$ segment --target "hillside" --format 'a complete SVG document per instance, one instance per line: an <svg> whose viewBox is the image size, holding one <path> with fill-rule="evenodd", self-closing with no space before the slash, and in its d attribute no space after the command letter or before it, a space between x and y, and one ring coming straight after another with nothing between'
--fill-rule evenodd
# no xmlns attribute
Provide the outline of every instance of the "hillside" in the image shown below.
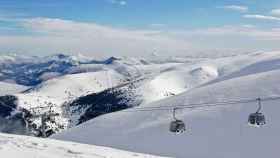
<svg viewBox="0 0 280 158"><path fill-rule="evenodd" d="M176 135L168 131L170 121L172 120L172 114L171 110L147 111L136 112L132 109L134 108L101 116L62 133L55 135L54 138L59 139L106 146L137 152L142 152L181 158L190 157L225 157L229 158L244 157L249 157L260 158L264 157L277 158L278 156L279 136L280 128L277 122L280 118L278 113L280 109L279 104L279 100L263 102L262 111L267 118L267 123L264 127L258 128L251 127L247 125L248 115L256 111L257 107L257 102L204 108L178 110L178 118L184 120L187 126L187 133ZM278 85L280 74L280 56L278 52L270 52L266 53L257 53L246 55L241 55L204 61L198 64L200 68L203 64L205 68L193 69L194 63L189 67L195 75L199 69L208 72L205 76L210 77L204 82L199 82L199 84L190 84L192 88L186 90L178 95L141 105L141 108L145 108L163 106L186 105L196 103L201 103L216 102L263 97L280 96L280 88ZM181 75L167 75L173 78L177 77ZM171 86L173 82L180 84L177 80L171 80ZM185 71L184 75L180 74L185 77L188 73ZM201 77L205 75L198 75Z"/></svg>
<svg viewBox="0 0 280 158"><path fill-rule="evenodd" d="M179 106L192 104L209 103L245 99L251 99L280 96L280 89L277 85L280 74L280 52L259 52L247 54L221 57L217 58L200 58L180 57L172 58L154 57L149 59L127 58L110 58L104 61L86 60L81 60L77 58L61 55L33 61L32 65L47 61L53 63L73 63L71 67L64 67L63 73L55 71L64 65L55 65L56 69L50 69L43 66L34 70L28 66L31 74L41 70L45 73L40 76L40 83L32 86L27 90L10 92L8 96L0 96L0 117L1 121L0 132L13 133L43 137L41 115L49 111L58 115L52 117L48 117L46 121L46 129L47 135L57 139L111 147L136 152L181 158L190 157L264 157L268 155L277 155L275 147L279 146L277 134L280 130L276 123L279 109L277 100L264 102L262 111L267 119L267 125L261 128L252 128L247 125L248 115L256 111L258 102L202 108L182 109L177 111L178 118L183 120L187 126L187 132L180 135L171 134L168 130L170 121L172 121L172 106ZM141 111L141 108L159 107L167 107L163 110ZM30 65L29 57L19 63ZM17 65L17 60L10 60L6 61ZM259 146L258 142L264 142Z"/></svg>
<svg viewBox="0 0 280 158"><path fill-rule="evenodd" d="M147 63L143 64L143 59L139 60L135 59L124 59L110 58L103 62L91 61L85 64L85 61L80 61L76 58L59 55L51 58L42 59L36 62L41 63L45 61L61 63L65 60L69 62L75 59L76 63L83 63L77 66L66 69L69 74L61 75L56 75L56 72L52 72L44 73L43 82L37 85L31 87L27 90L19 93L10 94L13 99L13 107L16 109L6 108L11 105L9 100L5 100L7 97L0 97L1 104L0 111L5 118L2 118L12 124L19 121L22 125L18 126L22 128L27 127L27 130L31 130L31 135L41 136L41 121L39 116L45 113L46 111L51 110L59 116L49 119L47 126L50 135L72 127L103 114L124 109L171 96L179 93L184 90L184 81L179 85L176 84L163 86L154 84L159 80L165 80L166 75L165 72L178 73L185 70L176 69L183 63L165 63L157 64ZM2 124L0 130L10 133L15 132L7 126ZM129 83L139 79L139 83ZM44 68L35 67L36 71ZM177 80L176 76L169 80ZM26 129L21 129L18 131L26 131ZM183 80L178 75L178 80ZM159 95L155 98L149 97ZM57 68L60 69L58 64Z"/></svg>

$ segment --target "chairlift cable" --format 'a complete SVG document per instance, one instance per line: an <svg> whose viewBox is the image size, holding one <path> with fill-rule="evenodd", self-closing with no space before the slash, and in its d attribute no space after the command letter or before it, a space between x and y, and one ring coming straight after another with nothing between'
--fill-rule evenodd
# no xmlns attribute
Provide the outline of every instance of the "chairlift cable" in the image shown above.
<svg viewBox="0 0 280 158"><path fill-rule="evenodd" d="M205 103L199 103L180 105L164 106L146 107L130 109L122 111L120 112L141 112L158 111L168 111L174 109L174 108L179 109L197 109L207 107L227 106L238 104L246 104L258 101L257 99L245 99L241 100L235 100L219 102ZM261 101L264 102L269 101L280 100L280 96L273 96L275 97L270 97L262 98Z"/></svg>

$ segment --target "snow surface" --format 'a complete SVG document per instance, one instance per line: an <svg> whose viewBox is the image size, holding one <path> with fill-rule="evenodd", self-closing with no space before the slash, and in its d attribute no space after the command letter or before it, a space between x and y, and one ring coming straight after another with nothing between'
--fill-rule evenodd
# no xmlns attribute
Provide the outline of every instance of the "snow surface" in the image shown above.
<svg viewBox="0 0 280 158"><path fill-rule="evenodd" d="M170 81L177 80L182 82L179 85L175 82L171 82L175 85L167 84L164 87L155 83L159 80L164 81L166 77L168 77L169 73L173 73L177 74L182 70L176 68L183 64L179 63L154 64L144 65L138 62L134 63L136 61L126 60L122 61L117 61L110 64L89 64L79 67L75 67L75 69L70 69L71 72L79 72L81 73L64 75L60 76L57 74L43 73L40 77L47 79L40 84L22 93L14 94L17 98L17 103L18 109L24 109L29 111L34 115L40 115L50 109L49 106L53 106L52 110L60 115L55 117L55 123L50 125L56 132L59 131L64 130L73 126L77 123L84 111L77 114L70 113L68 108L66 108L68 103L80 97L101 92L109 88L117 86L134 78L146 77L149 79L139 85L133 93L137 95L122 94L128 98L130 96L141 96L133 102L141 101L139 102L147 103L174 95L183 92L185 89L185 82L183 76L174 77L169 79ZM35 123L36 127L40 127L41 121L39 117L30 119L31 124ZM152 73L152 77L150 80L149 77ZM60 60L55 58L51 60ZM144 87L140 85L145 83ZM159 97L152 97L157 95Z"/></svg>
<svg viewBox="0 0 280 158"><path fill-rule="evenodd" d="M32 137L11 135L5 134L0 134L0 151L1 157L18 158L77 158L158 158L160 157L149 155L130 152L118 150L110 148L90 145L80 144L72 142L66 142L48 139L41 139Z"/></svg>
<svg viewBox="0 0 280 158"><path fill-rule="evenodd" d="M279 153L280 139L279 134L280 130L279 121L280 101L269 101L264 103L262 111L267 116L267 125L261 128L254 128L247 125L248 115L256 111L257 107L257 103L242 104L192 110L178 110L178 117L186 122L187 126L187 132L180 135L171 134L168 130L169 124L172 119L172 111L133 112L129 112L131 109L101 116L62 133L55 135L54 138L58 139L105 146L137 152L149 153L158 155L182 158L190 157L194 158L199 157L219 158L224 157L231 158L244 157L264 158L262 157L279 158ZM280 72L280 52L267 52L265 53L257 53L212 59L205 59L198 61L182 64L167 68L149 82L143 85L143 93L147 93L146 97L151 96L147 100L141 107L146 107L180 105L184 105L192 103L198 103L213 102L275 96L280 96L280 88L279 84ZM176 96L171 96L165 99L158 95L158 91L167 91L174 92Z"/></svg>
<svg viewBox="0 0 280 158"><path fill-rule="evenodd" d="M172 63L162 61L158 64L151 63L147 64L142 64L141 60L131 59L125 59L118 61L116 61L108 65L104 64L88 64L82 65L68 69L69 73L78 73L76 74L71 74L63 75L58 73L52 72L43 73L40 77L44 82L23 93L15 94L18 98L18 106L28 109L34 107L44 107L50 104L60 107L63 104L82 96L93 93L97 93L125 82L128 79L143 77L144 78L149 78L139 86L135 91L137 95L142 97L141 99L144 104L159 100L168 97L178 94L212 80L218 77L219 73L215 65L201 62L202 59L197 59L184 63L176 60ZM59 60L57 56L49 57L44 60ZM71 56L70 58L77 62L74 57ZM206 61L209 59L204 59L202 61ZM64 58L61 59L63 62Z"/></svg>
<svg viewBox="0 0 280 158"><path fill-rule="evenodd" d="M28 87L12 83L0 82L0 96L8 95L18 93L23 91L27 89L28 89Z"/></svg>
<svg viewBox="0 0 280 158"><path fill-rule="evenodd" d="M35 87L30 89L27 92L15 94L18 100L17 103L19 108L23 108L29 110L38 115L49 109L49 105L53 107L52 110L53 110L60 115L56 117L56 123L65 128L71 127L70 126L69 118L68 114L64 114L64 110L62 106L67 103L77 98L88 94L101 92L113 86L117 85L122 82L123 77L119 74L112 70L107 70L105 71L91 72L76 74L72 74L66 75L48 80ZM41 123L40 118L35 118L34 122L39 126ZM31 108L36 108L38 107L42 108L35 111Z"/></svg>
<svg viewBox="0 0 280 158"><path fill-rule="evenodd" d="M92 93L97 93L109 88L118 84L122 81L122 75L117 74L113 71L100 71L96 72L92 72L77 74L66 75L48 80L24 93L21 93L16 95L19 99L18 105L27 109L32 107L43 106L41 107L48 106L49 101L50 102L58 107L62 105L64 102L69 101L81 96Z"/></svg>

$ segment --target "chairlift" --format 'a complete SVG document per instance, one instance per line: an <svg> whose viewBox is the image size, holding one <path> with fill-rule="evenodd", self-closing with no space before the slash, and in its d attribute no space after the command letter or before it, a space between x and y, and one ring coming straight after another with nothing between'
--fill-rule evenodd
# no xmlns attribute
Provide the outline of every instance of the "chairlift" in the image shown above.
<svg viewBox="0 0 280 158"><path fill-rule="evenodd" d="M259 106L256 112L249 115L248 122L248 123L250 126L259 127L265 125L266 123L264 113L263 115L260 111L262 106L261 103L261 99L259 98L257 99L258 103L258 107Z"/></svg>
<svg viewBox="0 0 280 158"><path fill-rule="evenodd" d="M184 122L182 120L178 120L175 115L176 113L177 108L174 108L173 110L173 114L174 122L173 120L170 124L170 129L169 127L170 132L178 134L184 133L186 131L186 127Z"/></svg>

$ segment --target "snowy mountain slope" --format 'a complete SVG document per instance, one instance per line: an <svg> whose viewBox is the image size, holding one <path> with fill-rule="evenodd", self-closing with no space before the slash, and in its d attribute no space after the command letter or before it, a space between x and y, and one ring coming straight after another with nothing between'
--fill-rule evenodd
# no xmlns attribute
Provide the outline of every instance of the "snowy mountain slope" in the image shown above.
<svg viewBox="0 0 280 158"><path fill-rule="evenodd" d="M149 103L155 101L166 98L167 97L176 95L191 89L195 87L213 80L217 78L219 74L216 68L209 64L210 65L193 64L195 65L190 66L186 64L182 64L184 65L179 65L161 70L159 74L158 74L153 78L149 81L142 85L139 89L143 96L143 104L145 103Z"/></svg>
<svg viewBox="0 0 280 158"><path fill-rule="evenodd" d="M20 95L29 96L27 95L36 96L45 96L49 98L54 98L60 102L61 103L65 102L72 98L78 97L87 94L92 93L96 93L102 91L120 83L122 81L123 77L115 72L111 70L107 71L103 71L93 72L78 74L74 74L62 76L61 77L52 79L45 82L33 88L22 94ZM110 79L110 81L107 80Z"/></svg>
<svg viewBox="0 0 280 158"><path fill-rule="evenodd" d="M44 113L51 108L48 107L53 106L52 110L60 115L55 118L54 124L52 119L49 122L49 127L55 132L61 131L94 118L100 115L116 111L135 106L145 106L150 103L187 92L195 90L199 88L226 80L247 75L273 70L277 70L278 64L278 60L280 56L278 52L268 52L264 53L255 53L225 57L215 59L207 58L178 58L170 60L160 58L160 62L155 62L156 56L152 59L122 58L110 58L101 62L96 61L89 59L80 59L72 56L58 55L44 59L40 58L34 63L42 63L48 61L52 61L52 63L71 63L76 66L64 69L66 74L58 74L50 72L43 73L40 77L45 78L42 83L33 87L23 93L15 94L15 107L24 113L19 119L25 119L30 128L39 130L41 122L39 118L32 118L32 116ZM119 86L126 82L132 81L143 77L139 82L120 87ZM6 106L9 102L1 99L5 99L0 97L0 99ZM0 111L5 111L6 107L1 107ZM114 86L113 93L109 88ZM14 114L13 109L10 115Z"/></svg>
<svg viewBox="0 0 280 158"><path fill-rule="evenodd" d="M51 73L49 72L56 73L64 74L66 70L71 67L76 66L77 62L72 60L71 57L67 56L60 55L56 55L54 56L42 58L38 57L27 57L15 56L11 57L11 61L7 60L9 61L4 60L4 61L0 63L0 71L2 75L0 79L1 81L6 80L11 80L18 84L29 86L33 86L38 84L42 82L44 80L41 80L40 76L46 73Z"/></svg>
<svg viewBox="0 0 280 158"><path fill-rule="evenodd" d="M97 116L106 113L140 105L144 100L149 101L142 97L143 93L140 93L141 85L145 83L149 83L151 79L144 80L136 84L129 84L125 87L115 88L113 91L118 93L111 94L110 89L135 78L139 78L143 77L145 79L145 74L148 72L154 72L170 69L170 66L175 66L179 64L148 65L140 70L130 63L129 65L116 62L109 65L103 65L103 68L95 72L88 72L75 74L71 74L53 78L46 81L28 90L23 93L15 94L16 100L16 107L22 111L28 126L33 131L40 131L41 123L40 118L31 118L34 116L40 115L49 110L51 105L53 111L60 116L55 117L55 121L49 121L49 127L53 130L50 134L75 126L80 123L84 122ZM164 95L157 99L159 99L170 96L170 92L166 91L164 87L156 91L156 92ZM40 136L40 132L35 132L37 136ZM144 92L152 90L150 89L144 89ZM182 89L184 87L178 87Z"/></svg>
<svg viewBox="0 0 280 158"><path fill-rule="evenodd" d="M254 53L243 55L237 55L233 57L218 58L216 61L217 61L220 66L219 70L220 74L220 77L210 83L216 82L241 76L246 75L269 71L279 68L280 52L266 52L264 53Z"/></svg>
<svg viewBox="0 0 280 158"><path fill-rule="evenodd" d="M214 79L218 76L218 72L214 67L203 65L204 66L198 65L194 67L188 68L184 68L183 64L169 64L156 65L152 64L150 65L146 65L142 67L138 65L134 66L126 67L126 71L130 74L134 74L130 72L134 72L137 73L131 76L141 76L136 79L129 79L133 82L124 86L119 85L113 88L111 93L109 89L96 94L91 94L84 96L78 98L66 106L68 110L71 122L77 125L75 122L82 123L103 114L116 111L135 106L140 106L146 103L155 101L172 96L176 95L197 86ZM119 68L117 65L117 69Z"/></svg>
<svg viewBox="0 0 280 158"><path fill-rule="evenodd" d="M45 57L35 57L37 56L27 57L23 56L13 55L0 56L0 81L9 80L22 85L31 86L35 86L45 81L46 80L68 74L77 73L88 72L92 72L96 71L96 67L99 65L107 66L106 65L114 63L117 58L112 57L107 59L101 60L95 60L89 57L73 56L61 54L54 55ZM84 68L87 67L87 69Z"/></svg>
<svg viewBox="0 0 280 158"><path fill-rule="evenodd" d="M102 104L94 100L101 96L98 93L105 91L102 95L107 93L108 88L114 87L132 78L136 75L139 75L139 71L132 66L113 61L117 59L113 59L107 60L105 65L100 63L96 64L102 69L89 69L97 66L89 63L86 71L82 73L65 75L58 77L54 75L54 78L50 78L42 83L22 93L16 94L14 96L13 106L21 112L20 117L15 120L13 116L14 110L10 111L9 118L3 118L10 122L15 122L25 120L27 127L33 131L35 130L36 136L40 136L40 130L41 124L40 117L37 116L42 114L49 110L51 110L58 114L54 121L50 120L48 125L52 130L51 134L70 127L75 126L79 119L83 117L83 120L87 120L97 116L96 115L85 113L85 117L83 111L78 113L78 117L71 114L72 109L68 109L67 104L90 94L95 104ZM3 103L0 111L6 114L5 110L8 105L5 97L1 97L0 100ZM118 108L115 104L113 111L123 109L129 105L122 103ZM106 111L94 111L99 115L109 111L105 109L107 107L106 102L104 106L100 108ZM83 109L88 110L94 109L92 102ZM56 61L60 59L63 60L67 57L62 56L52 60ZM74 110L84 105L74 106ZM132 96L127 93L124 97ZM7 126L1 127L6 131ZM129 106L137 105L139 104L132 104ZM19 131L25 131L25 128ZM7 130L10 132L15 130ZM127 100L126 98L122 97L123 99ZM52 109L49 109L51 105ZM36 118L32 117L36 115ZM24 124L20 127L25 126ZM87 72L92 71L94 72Z"/></svg>
<svg viewBox="0 0 280 158"><path fill-rule="evenodd" d="M101 147L90 145L80 144L72 142L66 142L48 139L40 139L31 137L12 135L4 134L0 134L0 151L1 157L18 158L18 157L25 158L35 157L44 158L68 158L72 157L87 158L132 158L136 157L139 158L158 158L160 157L144 154L142 154L124 151L114 149L105 147Z"/></svg>
<svg viewBox="0 0 280 158"><path fill-rule="evenodd" d="M46 81L35 87L28 90L23 93L15 94L16 100L16 108L22 111L29 128L31 128L30 130L34 131L40 130L41 124L40 117L33 118L33 116L40 115L44 113L50 109L52 110L59 115L55 117L55 120L49 122L49 127L55 132L68 128L69 124L69 115L66 110L63 106L68 102L84 95L101 92L109 88L122 82L123 77L112 70L106 71L92 72L86 73L66 75ZM109 82L107 78L110 78L110 82Z"/></svg>
<svg viewBox="0 0 280 158"><path fill-rule="evenodd" d="M154 74L154 77L150 81L146 82L139 88L136 90L140 93L139 96L143 95L143 103L148 103L162 99L167 98L165 97L176 95L186 91L189 91L195 88L216 82L240 76L246 75L277 69L279 64L280 56L280 52L266 52L264 53L255 53L239 55L218 58L214 59L210 58L204 58L192 59L188 58L188 62L182 63L175 63L153 64L146 65L142 66L138 66L138 69L149 74Z"/></svg>
<svg viewBox="0 0 280 158"><path fill-rule="evenodd" d="M101 116L78 126L67 131L54 136L54 138L64 140L69 140L78 142L108 146L138 152L142 152L181 158L190 157L225 157L229 158L244 157L252 157L259 158L266 157L275 158L279 157L278 148L280 144L279 134L280 130L279 122L280 100L263 102L263 112L267 118L267 125L261 128L254 128L247 125L248 115L256 111L258 102L252 103L224 106L212 108L207 108L192 110L178 110L178 117L186 122L188 128L187 133L179 135L174 135L168 131L169 123L172 119L172 115L171 111L165 111L129 112L131 109ZM211 64L216 66L219 74L213 82L209 82L193 88L190 90L169 98L143 105L140 107L170 106L175 105L183 105L194 103L214 102L252 98L275 96L280 96L279 78L280 76L280 65L276 62L279 57L279 53L274 52L263 54L256 54L241 56L234 58L223 58L213 61Z"/></svg>
<svg viewBox="0 0 280 158"><path fill-rule="evenodd" d="M28 90L28 87L21 85L9 83L4 82L0 82L0 96L13 94L21 92L26 90L27 88Z"/></svg>

